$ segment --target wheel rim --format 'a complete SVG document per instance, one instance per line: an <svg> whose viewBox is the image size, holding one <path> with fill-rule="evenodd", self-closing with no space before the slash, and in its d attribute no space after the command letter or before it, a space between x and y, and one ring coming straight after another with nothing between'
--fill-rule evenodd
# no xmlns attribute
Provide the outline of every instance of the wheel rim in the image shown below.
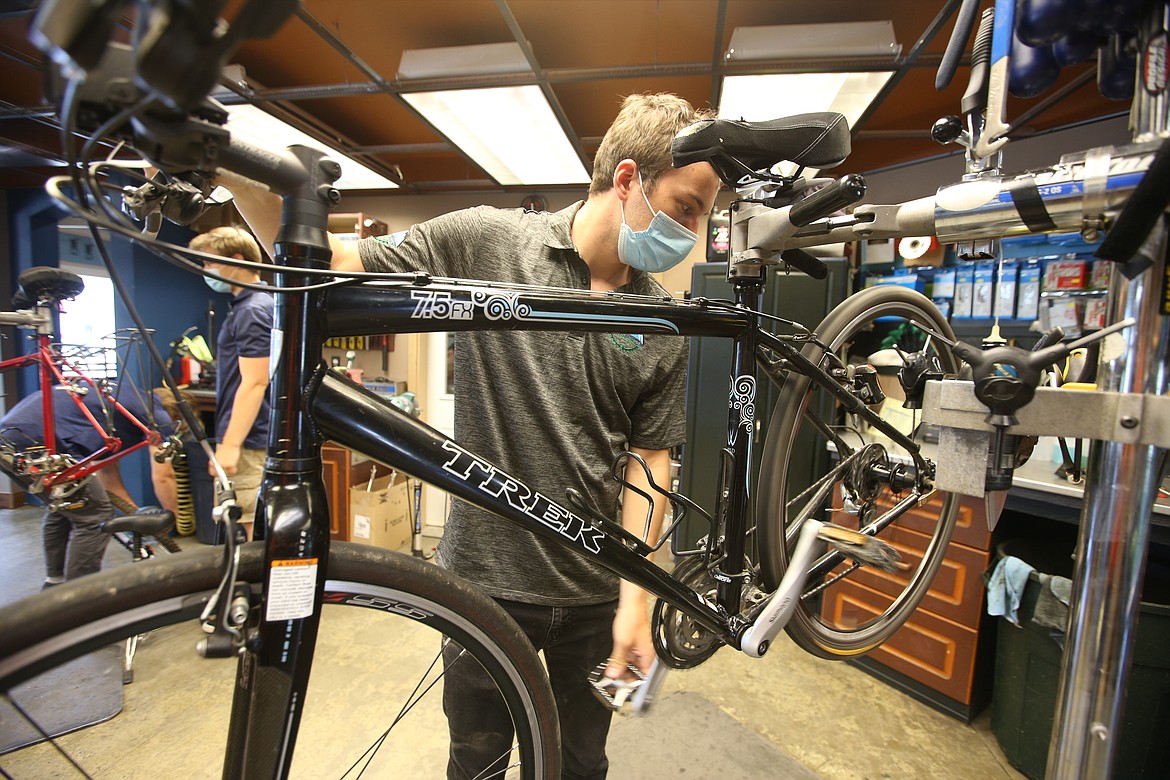
<svg viewBox="0 0 1170 780"><path fill-rule="evenodd" d="M933 524L907 514L877 535L894 546L912 566L912 571L886 575L867 567L849 572L846 565L837 565L830 575L810 580L788 626L790 635L804 648L825 658L862 654L884 641L902 624L923 597L943 557L952 529L958 498L950 494L936 497L937 509L915 510L911 514L935 518ZM810 482L792 479L793 465L806 453L824 453L828 437L809 422L805 409L821 409L821 419L837 422L826 392L815 387L806 377L789 378L785 391L802 400L796 402L782 396L772 421L765 453L760 515L781 502L787 506L785 526L790 528L798 515L790 501ZM949 336L949 329L936 313L921 304L925 299L906 291L866 290L829 317L817 333L835 354L851 344L862 343L876 317L914 317ZM775 552L762 558L765 580L778 577L789 560L789 547L778 542L779 525L765 520L760 526L761 547ZM841 484L837 484L829 494L836 512L822 511L817 518L857 529L859 518L842 513ZM888 484L885 491L862 505L864 514L872 506L891 505ZM945 371L952 373L957 365L949 354L940 353ZM823 474L828 468L826 456L816 473ZM790 432L775 442L777 429ZM895 322L882 322L881 329L888 330ZM834 427L838 436L854 436Z"/></svg>
<svg viewBox="0 0 1170 780"><path fill-rule="evenodd" d="M314 666L292 767L292 777L378 777L427 777L444 775L449 749L442 697L444 668L441 653L445 638L456 637L468 648L459 663L481 663L506 684L503 697L521 725L522 739L511 741L512 755L501 762L511 777L544 777L546 736L528 737L528 728L556 728L555 707L525 675L514 670L509 652L495 645L490 633L461 617L462 608L390 586L340 578L328 580ZM197 659L192 646L201 633L194 619L210 592L202 591L144 604L134 615L107 619L104 626L90 626L57 645L81 644L85 634L109 641L120 634L139 632L144 624L165 626L152 631L135 656L135 683L124 688L124 709L110 720L57 738L63 749L93 777L158 777L162 766L175 766L176 775L219 777L236 672L235 661ZM3 756L0 761L15 776L41 776L51 767L67 768L70 759L44 741ZM156 761L125 762L145 737L165 734L167 749ZM34 679L11 689L11 696L19 702L38 686ZM405 673L408 669L417 673L407 682ZM503 777L503 771L479 776Z"/></svg>

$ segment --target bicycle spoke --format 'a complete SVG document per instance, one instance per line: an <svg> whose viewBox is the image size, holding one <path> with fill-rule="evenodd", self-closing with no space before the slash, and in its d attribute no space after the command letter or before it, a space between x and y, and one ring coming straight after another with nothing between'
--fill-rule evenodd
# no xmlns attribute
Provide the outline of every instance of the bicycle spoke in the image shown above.
<svg viewBox="0 0 1170 780"><path fill-rule="evenodd" d="M401 709L387 728L341 777L348 776L364 759L365 765L358 773L358 778L362 775L396 725L412 710L443 677L442 672L423 689L423 686L431 672L442 658L442 650L451 640L444 638L442 647L435 658L424 672L413 690L407 697ZM463 656L461 651L459 658Z"/></svg>
<svg viewBox="0 0 1170 780"><path fill-rule="evenodd" d="M30 715L25 709L12 698L10 694L6 693L4 698L21 717L41 736L42 740L49 743L55 750L87 780L92 780L91 775L85 771L69 752L64 749L57 740L44 729L37 720Z"/></svg>

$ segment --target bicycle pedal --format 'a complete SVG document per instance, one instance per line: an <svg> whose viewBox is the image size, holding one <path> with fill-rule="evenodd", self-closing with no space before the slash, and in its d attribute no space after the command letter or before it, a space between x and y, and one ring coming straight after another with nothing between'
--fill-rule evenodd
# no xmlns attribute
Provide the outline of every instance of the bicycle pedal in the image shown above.
<svg viewBox="0 0 1170 780"><path fill-rule="evenodd" d="M899 568L901 555L889 544L875 537L832 524L824 524L817 537L856 561L874 566L886 572L892 572Z"/></svg>
<svg viewBox="0 0 1170 780"><path fill-rule="evenodd" d="M608 666L608 661L603 661L588 675L592 693L607 707L612 710L617 711L630 700L634 693L646 683L647 678L634 664L627 664L627 671L630 673L630 677L617 679L605 677L605 672Z"/></svg>

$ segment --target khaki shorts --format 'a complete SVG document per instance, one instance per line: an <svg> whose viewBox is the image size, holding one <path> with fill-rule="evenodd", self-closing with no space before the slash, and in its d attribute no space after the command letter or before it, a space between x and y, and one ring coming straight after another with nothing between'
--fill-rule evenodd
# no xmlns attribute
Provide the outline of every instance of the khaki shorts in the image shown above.
<svg viewBox="0 0 1170 780"><path fill-rule="evenodd" d="M262 480L266 451L262 449L241 449L236 473L232 480L236 496L236 500L242 511L240 523L250 528L255 518L258 491Z"/></svg>

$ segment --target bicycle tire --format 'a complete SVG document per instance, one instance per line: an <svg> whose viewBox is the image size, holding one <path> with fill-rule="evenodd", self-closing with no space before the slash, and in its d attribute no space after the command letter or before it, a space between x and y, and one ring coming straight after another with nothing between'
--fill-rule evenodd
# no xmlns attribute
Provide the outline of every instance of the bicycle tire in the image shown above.
<svg viewBox="0 0 1170 780"><path fill-rule="evenodd" d="M807 582L786 630L798 646L819 657L834 659L865 654L885 641L907 621L925 595L944 558L954 526L959 500L955 494L940 493L927 505L910 510L877 535L901 553L921 559L911 574L886 574L864 567L843 577L853 582L836 586L842 567ZM797 523L800 510L793 499L811 484L821 484L831 476L801 474L801 456L828 457L828 436L814 424L816 413L833 416L834 432L841 410L823 389L801 374L787 377L770 418L762 456L756 510L761 576L767 589L774 589L787 567L791 552L786 531ZM946 320L929 299L910 289L878 286L858 292L833 309L816 330L819 343L809 343L801 352L820 366L826 362L825 346L835 354L873 333L876 320L885 331L911 318L952 339L953 334ZM826 590L826 581L838 588L861 587L873 599L867 609L844 615L850 601ZM841 510L839 481L818 509L822 519L857 528ZM931 349L949 376L958 373L958 360L935 341ZM866 508L888 506L896 500L887 484ZM907 541L929 537L920 550ZM887 606L874 606L885 599Z"/></svg>
<svg viewBox="0 0 1170 780"><path fill-rule="evenodd" d="M560 778L559 729L555 703L543 667L529 640L497 604L469 583L431 564L373 547L335 542L329 560L322 624L291 776L313 777L344 776L366 761L363 777L443 777L447 761L446 724L441 705L441 686L427 679L419 685L440 701L418 701L403 710L384 704L391 684L386 680L408 663L435 664L442 672L441 637L449 637L477 659L496 683L516 723L520 778ZM130 565L69 583L0 609L0 688L8 695L20 695L30 677L130 636L155 631L155 638L138 652L136 684L126 689L127 706L116 719L57 738L69 755L86 757L90 776L153 777L170 774L156 762L127 762L136 741L163 733L172 735L158 760L176 759L176 776L195 777L198 767L208 767L208 776L218 777L221 769L205 759L224 750L236 662L198 659L192 645L202 634L196 620L218 582L222 548L207 548ZM0 766L20 777L30 767L43 774L46 760L66 761L59 751L44 742L0 757ZM145 689L151 679L161 687L192 686L186 703L198 702L196 718L162 711L164 698ZM238 580L258 594L263 568L263 542L243 546ZM314 713L314 701L338 700L336 668L344 668L344 682L353 682L351 695L368 694L363 701L346 698L341 722L326 713ZM382 734L384 724L368 722L371 707L408 730L400 744ZM151 722L115 725L127 715L151 714ZM352 664L363 650L379 654L376 664ZM201 663L196 673L174 674L172 666ZM370 757L359 752L377 742L382 748ZM386 758L406 762L389 767ZM431 716L431 723L409 722ZM128 701L141 688L140 700Z"/></svg>

